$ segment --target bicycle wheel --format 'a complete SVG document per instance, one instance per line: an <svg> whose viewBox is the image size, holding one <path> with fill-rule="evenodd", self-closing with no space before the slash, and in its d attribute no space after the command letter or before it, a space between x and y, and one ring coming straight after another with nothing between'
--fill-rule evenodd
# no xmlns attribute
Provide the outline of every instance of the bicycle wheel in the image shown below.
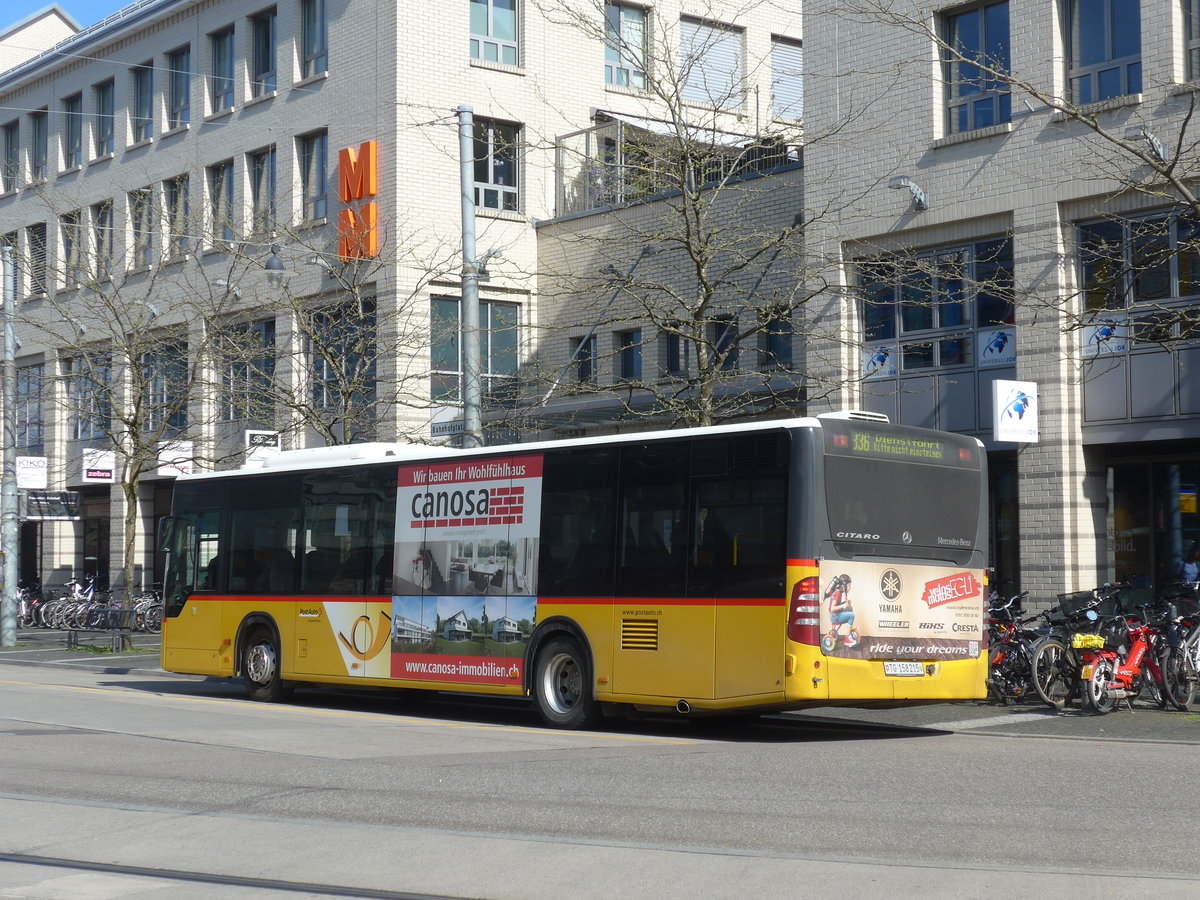
<svg viewBox="0 0 1200 900"><path fill-rule="evenodd" d="M1077 671L1073 653L1064 643L1054 638L1043 640L1034 650L1031 668L1034 689L1043 702L1055 709L1061 709L1065 707L1073 695L1076 687Z"/></svg>
<svg viewBox="0 0 1200 900"><path fill-rule="evenodd" d="M1082 685L1086 706L1097 714L1106 714L1112 711L1117 706L1117 699L1108 692L1108 685L1113 682L1115 675L1113 663L1105 658L1097 658L1093 664L1091 677Z"/></svg>
<svg viewBox="0 0 1200 900"><path fill-rule="evenodd" d="M1164 690L1171 704L1180 711L1187 711L1193 699L1196 688L1196 672L1192 664L1190 655L1183 648L1175 648L1167 652L1162 663L1164 682Z"/></svg>

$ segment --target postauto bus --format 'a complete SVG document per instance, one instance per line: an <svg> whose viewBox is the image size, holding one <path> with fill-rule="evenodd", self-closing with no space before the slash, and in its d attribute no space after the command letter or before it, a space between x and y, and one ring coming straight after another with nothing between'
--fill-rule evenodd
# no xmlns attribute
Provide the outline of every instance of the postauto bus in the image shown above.
<svg viewBox="0 0 1200 900"><path fill-rule="evenodd" d="M587 727L606 713L634 709L694 714L753 713L817 705L969 699L985 697L984 603L986 478L982 444L971 438L844 413L830 416L458 451L410 445L368 444L281 453L257 469L180 476L161 537L168 556L162 662L166 671L242 678L250 698L278 702L297 684L349 685L531 697L546 724L562 728Z"/></svg>

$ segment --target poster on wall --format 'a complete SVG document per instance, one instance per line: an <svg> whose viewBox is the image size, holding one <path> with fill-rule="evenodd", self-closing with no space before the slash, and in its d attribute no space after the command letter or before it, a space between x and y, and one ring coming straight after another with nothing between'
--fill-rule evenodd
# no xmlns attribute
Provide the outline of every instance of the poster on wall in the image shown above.
<svg viewBox="0 0 1200 900"><path fill-rule="evenodd" d="M992 328L981 328L976 335L976 357L980 368L1010 367L1016 365L1016 334L1013 326L997 326Z"/></svg>
<svg viewBox="0 0 1200 900"><path fill-rule="evenodd" d="M958 568L847 561L823 563L820 577L822 594L820 612L821 646L826 655L844 658L900 660L977 659L981 650L984 599L983 572Z"/></svg>
<svg viewBox="0 0 1200 900"><path fill-rule="evenodd" d="M393 678L488 685L522 684L524 653L535 622L542 468L541 455L516 456L407 466L399 468L393 582L391 674Z"/></svg>

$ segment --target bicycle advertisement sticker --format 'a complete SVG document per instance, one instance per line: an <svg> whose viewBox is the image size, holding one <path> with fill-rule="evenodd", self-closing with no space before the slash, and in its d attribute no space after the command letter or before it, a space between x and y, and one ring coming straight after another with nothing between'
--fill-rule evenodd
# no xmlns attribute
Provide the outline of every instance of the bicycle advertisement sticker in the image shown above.
<svg viewBox="0 0 1200 900"><path fill-rule="evenodd" d="M843 562L825 561L822 565L820 622L822 647L826 655L853 659L977 659L981 650L985 601L982 571L951 568L847 561Z"/></svg>
<svg viewBox="0 0 1200 900"><path fill-rule="evenodd" d="M523 676L523 657L536 617L536 585L542 465L539 454L404 467L399 470L392 608L391 676L402 679L480 684L520 684Z"/></svg>

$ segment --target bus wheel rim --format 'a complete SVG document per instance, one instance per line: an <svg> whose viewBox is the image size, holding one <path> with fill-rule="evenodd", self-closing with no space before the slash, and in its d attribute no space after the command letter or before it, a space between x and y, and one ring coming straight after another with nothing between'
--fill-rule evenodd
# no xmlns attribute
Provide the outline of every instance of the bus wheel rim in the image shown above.
<svg viewBox="0 0 1200 900"><path fill-rule="evenodd" d="M582 675L575 659L567 654L557 654L547 667L544 681L545 693L550 704L558 713L566 713L575 708L579 702L582 692Z"/></svg>
<svg viewBox="0 0 1200 900"><path fill-rule="evenodd" d="M249 678L255 683L266 684L272 680L276 666L276 661L274 649L269 643L259 643L252 646L247 654L246 671Z"/></svg>

